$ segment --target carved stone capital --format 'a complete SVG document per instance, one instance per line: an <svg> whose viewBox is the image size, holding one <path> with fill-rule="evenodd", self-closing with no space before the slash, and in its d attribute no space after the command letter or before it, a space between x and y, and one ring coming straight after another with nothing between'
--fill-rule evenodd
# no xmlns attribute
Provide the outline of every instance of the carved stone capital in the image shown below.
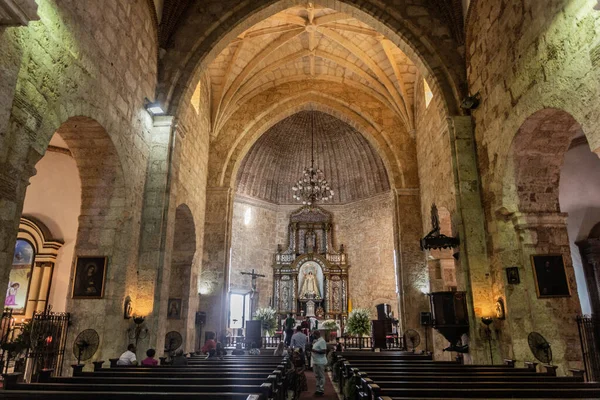
<svg viewBox="0 0 600 400"><path fill-rule="evenodd" d="M520 230L537 229L542 227L546 228L550 227L559 228L563 227L566 228L568 214L564 213L523 213L517 212L512 215L512 221L515 227L515 229Z"/></svg>

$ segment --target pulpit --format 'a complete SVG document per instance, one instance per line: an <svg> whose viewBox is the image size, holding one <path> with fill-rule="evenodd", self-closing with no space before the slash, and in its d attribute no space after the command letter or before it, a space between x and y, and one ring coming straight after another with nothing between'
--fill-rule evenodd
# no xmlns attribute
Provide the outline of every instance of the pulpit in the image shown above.
<svg viewBox="0 0 600 400"><path fill-rule="evenodd" d="M347 315L348 291L348 266L343 245L336 251L333 242L333 223L331 214L318 206L304 206L291 214L288 229L288 243L286 247L279 245L273 265L274 283L272 300L274 307L282 317L289 313L310 317L339 319Z"/></svg>

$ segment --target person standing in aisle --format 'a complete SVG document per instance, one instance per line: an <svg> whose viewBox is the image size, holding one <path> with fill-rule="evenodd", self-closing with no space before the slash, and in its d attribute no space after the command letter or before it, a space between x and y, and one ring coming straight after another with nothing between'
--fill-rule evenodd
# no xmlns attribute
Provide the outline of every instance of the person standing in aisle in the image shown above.
<svg viewBox="0 0 600 400"><path fill-rule="evenodd" d="M327 364L327 344L321 336L321 331L315 330L313 334L314 336L314 340L311 351L312 355L312 360L313 370L315 375L316 381L316 387L315 396L324 396L325 376L325 368Z"/></svg>

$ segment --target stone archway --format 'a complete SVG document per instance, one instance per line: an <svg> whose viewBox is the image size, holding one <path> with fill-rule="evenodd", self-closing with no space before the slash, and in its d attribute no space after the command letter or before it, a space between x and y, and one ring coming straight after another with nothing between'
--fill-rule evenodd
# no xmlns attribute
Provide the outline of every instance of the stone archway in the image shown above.
<svg viewBox="0 0 600 400"><path fill-rule="evenodd" d="M458 105L463 94L461 87L465 87L464 82L466 76L458 45L445 29L431 31L419 28L436 24L443 26L447 23L438 8L405 4L386 5L382 2L345 0L341 1L326 0L321 2L323 6L352 16L373 27L381 34L386 36L416 63L422 75L431 83L434 94L441 94L447 112L456 114L460 113ZM215 4L203 4L189 11L184 21L170 41L171 46L165 58L158 96L159 100L167 104L170 114L179 114L180 101L186 97L185 92L196 85L202 73L221 51L239 35L254 24L288 8L305 3L297 0L270 0L266 1L237 1L230 6L220 1ZM228 9L227 18L216 19L220 12ZM188 40L191 36L197 40ZM443 47L436 43L444 43Z"/></svg>
<svg viewBox="0 0 600 400"><path fill-rule="evenodd" d="M529 116L518 130L509 149L501 189L502 206L497 208L496 228L501 232L495 239L493 261L498 269L494 285L496 297L505 295L507 310L506 320L503 324L509 333L503 338L505 350L511 347L514 354L508 356L523 359L531 354L526 341L528 333L535 330L545 336L552 345L555 363L564 369L577 366L581 359L578 342L577 326L572 321L581 313L567 231L567 215L561 212L559 201L559 180L565 154L574 136L581 131L581 126L569 113L558 109L543 109ZM569 297L543 298L537 293L531 255L559 254L563 256L567 278L572 293ZM519 266L521 284L506 284L504 267Z"/></svg>

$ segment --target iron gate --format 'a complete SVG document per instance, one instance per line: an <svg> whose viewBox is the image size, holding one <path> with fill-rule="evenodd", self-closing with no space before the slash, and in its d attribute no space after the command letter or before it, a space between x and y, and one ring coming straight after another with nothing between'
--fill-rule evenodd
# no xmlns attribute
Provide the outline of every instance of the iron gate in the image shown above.
<svg viewBox="0 0 600 400"><path fill-rule="evenodd" d="M31 347L27 355L31 362L27 372L27 378L35 377L43 369L53 369L53 376L59 376L61 375L70 317L70 313L56 313L49 311L43 312L35 312L32 318L31 337Z"/></svg>
<svg viewBox="0 0 600 400"><path fill-rule="evenodd" d="M594 315L590 316L578 316L577 320L583 357L587 380L596 382L600 381L600 318Z"/></svg>

